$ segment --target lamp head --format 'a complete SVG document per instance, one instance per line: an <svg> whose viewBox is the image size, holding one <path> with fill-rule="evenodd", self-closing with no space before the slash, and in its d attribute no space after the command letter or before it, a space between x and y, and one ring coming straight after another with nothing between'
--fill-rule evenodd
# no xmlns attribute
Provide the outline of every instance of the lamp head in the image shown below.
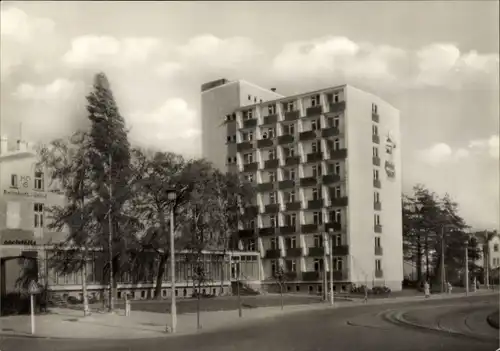
<svg viewBox="0 0 500 351"><path fill-rule="evenodd" d="M177 197L176 191L173 189L171 189L167 191L167 194L168 200L175 201Z"/></svg>

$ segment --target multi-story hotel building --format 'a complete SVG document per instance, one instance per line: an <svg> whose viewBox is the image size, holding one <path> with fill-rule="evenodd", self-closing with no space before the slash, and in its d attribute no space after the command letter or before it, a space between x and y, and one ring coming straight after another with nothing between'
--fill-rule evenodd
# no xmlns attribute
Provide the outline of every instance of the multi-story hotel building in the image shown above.
<svg viewBox="0 0 500 351"><path fill-rule="evenodd" d="M239 233L241 242L246 249L258 251L262 257L263 285L272 284L272 272L280 265L287 271L289 291L317 292L321 290L324 272L333 269L335 291L349 289L351 284L372 286L383 285L390 287L393 291L401 289L403 277L401 199L400 123L399 111L378 97L348 85L339 86L293 96L272 98L272 94L263 94L264 98L251 104L243 104L229 111L238 100L224 93L230 90L226 85L235 84L224 80L202 92L204 156L219 165L223 154L226 169L240 174L255 185L257 190L254 206L255 220L245 224ZM333 253L333 268L325 257ZM326 243L330 237L333 250Z"/></svg>

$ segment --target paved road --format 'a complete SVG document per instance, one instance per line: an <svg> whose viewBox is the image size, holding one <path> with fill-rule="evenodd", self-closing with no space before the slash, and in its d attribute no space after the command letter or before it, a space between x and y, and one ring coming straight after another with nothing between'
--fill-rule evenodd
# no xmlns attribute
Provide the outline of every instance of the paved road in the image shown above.
<svg viewBox="0 0 500 351"><path fill-rule="evenodd" d="M498 341L490 339L476 339L451 335L445 332L430 332L425 329L418 329L405 327L386 321L382 316L386 311L399 309L403 311L416 307L433 307L440 308L445 305L451 305L450 301L429 300L421 302L386 305L363 306L302 313L263 320L255 324L214 332L201 333L197 335L173 337L160 339L117 342L109 341L76 341L21 339L10 338L2 340L1 351L88 351L92 350L115 351L154 351L158 350L181 351L199 350L208 351L272 351L320 351L324 350L347 351L390 350L413 351L441 350L446 351L495 351L498 347ZM491 309L498 308L498 296L486 296L455 300L456 310L457 315L462 313L469 303L483 301L485 306L491 306ZM433 324L436 314L429 314L429 320L423 322ZM446 311L447 320L454 310L450 306ZM475 320L479 317L475 315L469 320Z"/></svg>

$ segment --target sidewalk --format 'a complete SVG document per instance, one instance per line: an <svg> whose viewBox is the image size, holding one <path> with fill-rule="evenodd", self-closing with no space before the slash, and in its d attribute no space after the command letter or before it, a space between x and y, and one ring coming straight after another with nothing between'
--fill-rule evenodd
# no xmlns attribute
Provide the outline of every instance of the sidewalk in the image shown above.
<svg viewBox="0 0 500 351"><path fill-rule="evenodd" d="M81 311L59 308L52 308L50 314L36 316L36 337L55 338L100 339L132 339L165 337L174 336L165 332L166 326L171 324L170 314L152 312L132 311L131 316L125 318L123 310L119 310L114 314L94 313L90 316L84 318ZM323 303L306 305L286 306L283 311L278 307L266 307L243 310L243 318L238 318L238 311L218 311L201 313L201 319L202 331L210 331L232 326L239 326L259 320L299 312L330 309L330 305ZM0 318L0 335L30 336L30 316L12 316ZM362 301L338 301L333 308L345 308L363 305L375 305L426 300L424 296L406 296L402 297L370 300L366 303ZM177 335L193 334L197 332L195 312L188 314L178 315ZM450 299L463 297L465 294L453 294L449 295L433 295L429 299ZM471 293L470 296L493 295L499 292L481 292Z"/></svg>

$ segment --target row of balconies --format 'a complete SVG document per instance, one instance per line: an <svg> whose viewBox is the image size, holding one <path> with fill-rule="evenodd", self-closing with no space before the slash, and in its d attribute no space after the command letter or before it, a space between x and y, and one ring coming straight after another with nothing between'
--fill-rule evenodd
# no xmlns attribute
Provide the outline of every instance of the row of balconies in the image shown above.
<svg viewBox="0 0 500 351"><path fill-rule="evenodd" d="M269 259L286 258L295 258L308 256L309 257L324 257L327 253L326 251L330 254L329 250L322 247L311 247L305 248L287 248L284 250L278 249L280 248L266 250L265 254L265 258ZM332 250L333 256L344 256L349 255L349 245L340 245L338 246L333 246Z"/></svg>
<svg viewBox="0 0 500 351"><path fill-rule="evenodd" d="M341 181L340 175L334 174L330 174L317 177L305 177L298 180L283 180L277 182L277 189L274 182L270 182L257 184L257 192L270 192L275 190L281 190L292 189L298 186L303 187L308 187L315 186L319 184L332 184L337 183Z"/></svg>
<svg viewBox="0 0 500 351"><path fill-rule="evenodd" d="M335 232L339 232L343 230L341 223L333 222L322 224L308 224L300 225L300 227L294 226L266 227L262 228L258 228L258 234L263 237L267 236L282 235L292 235L301 233L304 234L311 234L321 232L329 232L331 228ZM239 232L239 238L253 238L256 233L256 229L240 229Z"/></svg>

